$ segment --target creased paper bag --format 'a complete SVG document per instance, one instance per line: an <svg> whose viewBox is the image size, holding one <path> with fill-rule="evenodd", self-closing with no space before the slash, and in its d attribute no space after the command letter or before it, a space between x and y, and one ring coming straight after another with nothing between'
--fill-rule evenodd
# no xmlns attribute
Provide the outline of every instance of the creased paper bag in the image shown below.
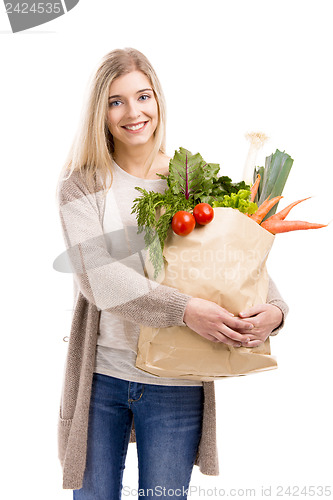
<svg viewBox="0 0 333 500"><path fill-rule="evenodd" d="M275 237L248 217L234 208L214 208L214 221L204 226L197 226L188 236L179 236L170 230L163 252L165 259L164 275L161 282L191 296L211 300L236 315L254 305L266 302L268 289L268 275L266 267L266 261ZM227 376L237 376L277 368L277 362L271 355L269 338L259 346L253 348L229 346L223 343L214 343L204 338L186 326L163 328L154 328L141 326L139 338L136 366L141 369L157 376L207 381Z"/></svg>

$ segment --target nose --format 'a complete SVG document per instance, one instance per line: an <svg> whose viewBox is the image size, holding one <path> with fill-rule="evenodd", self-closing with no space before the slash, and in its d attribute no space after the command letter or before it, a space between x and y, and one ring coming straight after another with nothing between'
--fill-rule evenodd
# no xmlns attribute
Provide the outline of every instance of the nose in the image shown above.
<svg viewBox="0 0 333 500"><path fill-rule="evenodd" d="M137 100L132 100L128 102L127 114L128 118L132 118L131 119L139 117L141 112L139 108L139 104L135 101Z"/></svg>

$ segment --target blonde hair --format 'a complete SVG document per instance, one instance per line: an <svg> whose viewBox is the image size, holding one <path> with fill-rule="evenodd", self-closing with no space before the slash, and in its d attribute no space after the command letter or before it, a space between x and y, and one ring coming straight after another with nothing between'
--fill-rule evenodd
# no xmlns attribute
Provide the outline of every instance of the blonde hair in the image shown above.
<svg viewBox="0 0 333 500"><path fill-rule="evenodd" d="M88 94L79 127L60 175L60 181L64 180L67 173L69 178L74 171L79 170L88 186L93 186L98 172L102 180L103 189L107 189L106 182L110 172L111 179L108 189L110 189L113 180L112 171L110 167L114 149L113 138L107 124L107 117L109 90L111 84L115 79L132 71L139 70L147 77L152 87L158 108L158 124L154 134L154 146L145 164L145 175L146 177L154 160L159 151L165 154L166 117L165 98L158 78L151 64L144 54L133 48L116 49L105 55L91 79L88 89Z"/></svg>

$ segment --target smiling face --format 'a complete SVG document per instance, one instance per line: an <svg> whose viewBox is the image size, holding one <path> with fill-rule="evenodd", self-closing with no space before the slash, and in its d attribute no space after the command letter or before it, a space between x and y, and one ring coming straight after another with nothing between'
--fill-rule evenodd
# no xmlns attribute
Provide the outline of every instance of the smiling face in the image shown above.
<svg viewBox="0 0 333 500"><path fill-rule="evenodd" d="M152 142L154 133L158 124L158 105L151 84L146 76L140 71L135 70L129 73L115 79L110 86L107 118L109 130L113 137L115 151L117 147L125 146L141 146Z"/></svg>

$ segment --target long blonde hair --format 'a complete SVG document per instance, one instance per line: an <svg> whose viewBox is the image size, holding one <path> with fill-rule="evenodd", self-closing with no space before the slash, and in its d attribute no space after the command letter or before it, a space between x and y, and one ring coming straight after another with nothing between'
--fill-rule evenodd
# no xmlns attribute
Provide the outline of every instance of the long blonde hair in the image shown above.
<svg viewBox="0 0 333 500"><path fill-rule="evenodd" d="M154 160L159 151L165 153L166 116L165 99L159 80L151 64L144 54L133 48L116 49L105 55L90 81L86 103L84 107L79 127L60 175L59 181L69 178L74 171L79 170L88 186L93 186L97 173L101 176L103 188L107 188L107 177L111 174L108 189L111 187L113 179L111 166L114 150L113 137L109 130L107 122L108 99L110 86L113 80L134 70L139 70L147 77L153 89L158 108L158 124L154 134L154 146L145 164L145 176L147 175Z"/></svg>

